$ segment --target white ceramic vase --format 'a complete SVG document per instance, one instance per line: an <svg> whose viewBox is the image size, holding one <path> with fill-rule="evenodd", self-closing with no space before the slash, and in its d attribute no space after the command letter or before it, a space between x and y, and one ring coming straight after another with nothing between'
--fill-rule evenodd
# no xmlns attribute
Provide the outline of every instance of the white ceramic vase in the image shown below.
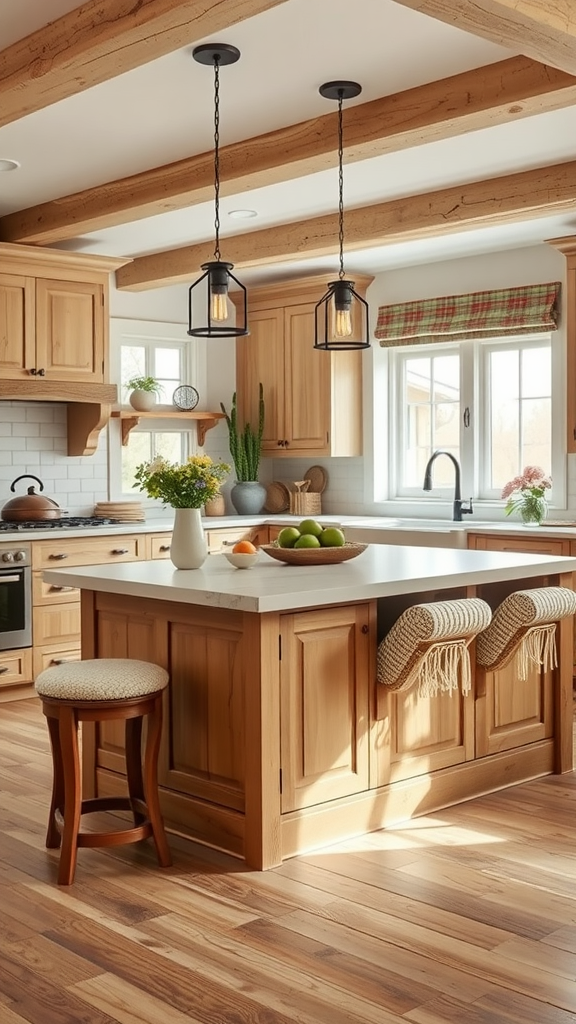
<svg viewBox="0 0 576 1024"><path fill-rule="evenodd" d="M196 508L176 508L175 513L174 525L170 549L170 557L172 562L177 569L197 569L202 566L208 554L207 544L201 519L201 510Z"/></svg>
<svg viewBox="0 0 576 1024"><path fill-rule="evenodd" d="M144 391L143 389L134 389L129 396L129 402L136 411L144 412L148 412L152 410L156 403L156 394L153 392Z"/></svg>

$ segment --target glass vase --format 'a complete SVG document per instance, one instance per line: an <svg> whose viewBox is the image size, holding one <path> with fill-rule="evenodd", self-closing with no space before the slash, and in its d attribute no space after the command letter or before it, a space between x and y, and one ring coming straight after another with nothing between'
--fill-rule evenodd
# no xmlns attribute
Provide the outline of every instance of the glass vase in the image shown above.
<svg viewBox="0 0 576 1024"><path fill-rule="evenodd" d="M533 497L522 506L521 511L522 524L527 527L539 526L546 519L548 511L548 506L545 498Z"/></svg>
<svg viewBox="0 0 576 1024"><path fill-rule="evenodd" d="M206 559L208 554L207 544L201 519L201 510L196 508L178 508L174 510L175 514L173 531L170 548L170 558L176 569L197 569L201 567Z"/></svg>

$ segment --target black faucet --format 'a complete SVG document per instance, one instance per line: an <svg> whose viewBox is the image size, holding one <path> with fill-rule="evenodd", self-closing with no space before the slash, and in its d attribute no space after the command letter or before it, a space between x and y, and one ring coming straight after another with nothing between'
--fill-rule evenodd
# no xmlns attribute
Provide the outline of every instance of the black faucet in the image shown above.
<svg viewBox="0 0 576 1024"><path fill-rule="evenodd" d="M453 521L461 522L463 514L473 514L473 507L472 498L469 499L468 503L464 502L461 497L461 471L459 462L454 455L447 451L443 450L436 450L430 457L426 466L423 486L423 490L428 491L432 491L432 467L434 462L438 456L443 455L447 456L453 463L455 470L455 484L453 506Z"/></svg>

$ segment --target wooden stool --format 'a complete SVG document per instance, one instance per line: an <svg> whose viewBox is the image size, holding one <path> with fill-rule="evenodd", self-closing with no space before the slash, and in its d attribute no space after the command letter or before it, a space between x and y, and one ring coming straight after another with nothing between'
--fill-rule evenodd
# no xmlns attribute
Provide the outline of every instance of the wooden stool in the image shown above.
<svg viewBox="0 0 576 1024"><path fill-rule="evenodd" d="M158 795L157 766L162 724L162 695L168 681L168 673L158 665L131 659L97 659L67 663L47 669L37 677L36 686L48 724L53 756L53 788L46 842L47 849L61 849L57 884L68 885L74 881L78 847L105 847L135 842L152 836L160 865L167 868L172 863L161 814ZM78 722L103 722L112 720L125 720L126 770L129 796L82 799L78 728ZM110 810L131 810L134 821L133 827L105 832L80 832L81 814ZM142 759L142 729L144 716L148 716L145 750Z"/></svg>

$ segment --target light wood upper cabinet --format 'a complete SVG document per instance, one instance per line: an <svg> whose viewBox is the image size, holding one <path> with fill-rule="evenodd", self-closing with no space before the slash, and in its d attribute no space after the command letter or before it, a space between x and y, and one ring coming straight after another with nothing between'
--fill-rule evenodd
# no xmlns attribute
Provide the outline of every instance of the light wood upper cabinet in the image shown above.
<svg viewBox="0 0 576 1024"><path fill-rule="evenodd" d="M104 382L104 285L94 282L62 282L47 279L36 281L36 361L38 366L44 368L47 377L63 380Z"/></svg>
<svg viewBox="0 0 576 1024"><path fill-rule="evenodd" d="M293 457L298 455L331 456L356 456L362 454L362 351L322 352L314 349L315 306L333 275L324 275L251 290L249 297L249 319L250 335L237 341L237 387L240 418L255 426L258 421L259 382L263 384L265 407L263 454L278 457ZM372 279L356 276L356 288L362 296Z"/></svg>
<svg viewBox="0 0 576 1024"><path fill-rule="evenodd" d="M35 279L15 274L0 273L0 370L3 376L22 376L25 367L34 365L35 351Z"/></svg>
<svg viewBox="0 0 576 1024"><path fill-rule="evenodd" d="M126 261L84 254L71 254L56 250L0 243L0 378L5 381L16 380L100 384L108 382L108 303L109 273Z"/></svg>

